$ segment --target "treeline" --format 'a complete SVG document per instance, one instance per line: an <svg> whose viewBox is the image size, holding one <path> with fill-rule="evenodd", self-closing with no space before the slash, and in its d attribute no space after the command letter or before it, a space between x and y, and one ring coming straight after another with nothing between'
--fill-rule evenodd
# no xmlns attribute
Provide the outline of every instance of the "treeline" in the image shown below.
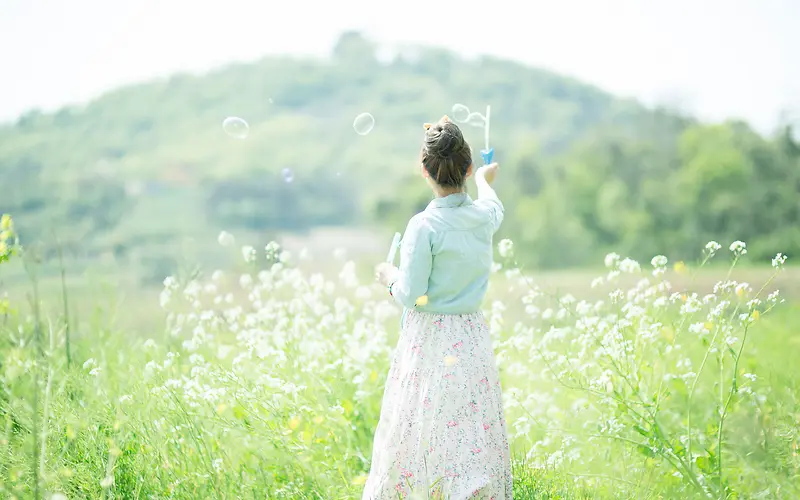
<svg viewBox="0 0 800 500"><path fill-rule="evenodd" d="M594 263L609 249L644 258L662 252L675 259L691 258L707 240L746 240L752 255L763 260L777 252L800 254L800 149L790 126L762 138L744 123L704 124L665 109L647 109L633 101L617 99L598 89L548 72L489 57L466 61L440 49L418 48L379 58L375 47L356 33L343 34L329 61L273 57L251 64L233 65L203 76L177 75L164 80L115 90L84 106L65 108L51 115L33 111L0 129L0 212L13 213L25 240L42 242L46 252L54 253L55 243L86 255L113 252L118 258L167 260L185 238L211 239L218 229L248 230L268 238L283 231L302 231L316 226L382 224L400 227L429 201L429 193L417 177L416 162L423 122L438 118L458 102L479 110L492 104L492 145L504 170L497 186L508 210L502 235L514 238L526 264L541 267L579 266ZM250 123L249 136L243 141L225 135L220 125L226 116L239 116ZM371 112L377 122L371 134L360 137L351 126L356 114ZM482 147L482 130L466 130L476 152Z"/></svg>

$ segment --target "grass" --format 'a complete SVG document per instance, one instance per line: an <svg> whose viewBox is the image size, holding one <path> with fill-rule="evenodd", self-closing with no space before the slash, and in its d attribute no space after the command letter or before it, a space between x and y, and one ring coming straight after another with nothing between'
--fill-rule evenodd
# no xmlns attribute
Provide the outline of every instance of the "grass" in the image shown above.
<svg viewBox="0 0 800 500"><path fill-rule="evenodd" d="M269 286L240 286L239 274L260 270L241 268L221 276L206 276L197 291L177 282L165 311L158 306L160 290L141 288L123 277L90 280L83 276L68 278L72 362L68 366L60 279L43 278L37 283L43 309L37 317L28 303L39 304L30 285L18 282L9 297L19 313L0 317L0 496L7 498L47 498L58 493L70 498L247 498L358 499L369 465L372 436L379 414L383 380L397 335L399 311L387 302L382 290L346 267L319 281L304 272L277 270L263 278ZM699 496L684 479L677 476L662 455L624 444L643 427L622 410L604 411L605 397L585 403L587 411L574 410L587 395L539 375L548 360L534 355L549 325L520 302L528 290L517 278L496 275L485 307L496 337L513 445L515 499L666 498ZM788 301L755 323L736 366L739 372L759 375L748 388L755 396L737 397L731 405L719 449L712 415L731 384L723 379L734 365L726 359L709 378L701 377L694 400L678 384L664 392L660 425L679 440L687 423L682 409L688 405L692 421L705 424L693 439L710 451L691 462L709 478L716 498L796 498L800 481L800 371L795 361L800 350L800 270L789 268L768 289L782 288ZM591 300L608 295L608 290L587 287L596 272L541 273L528 278L544 289ZM694 280L670 272L673 290L709 292L725 271L699 271ZM642 350L637 375L648 365L679 375L668 354ZM612 413L622 427L611 441L591 438ZM741 282L763 283L770 271L743 268L730 275ZM703 343L686 341L684 349L696 366L704 351ZM718 485L706 458L724 455ZM622 277L622 289L633 288L637 279ZM621 402L633 396L619 392ZM572 450L581 456L564 459Z"/></svg>

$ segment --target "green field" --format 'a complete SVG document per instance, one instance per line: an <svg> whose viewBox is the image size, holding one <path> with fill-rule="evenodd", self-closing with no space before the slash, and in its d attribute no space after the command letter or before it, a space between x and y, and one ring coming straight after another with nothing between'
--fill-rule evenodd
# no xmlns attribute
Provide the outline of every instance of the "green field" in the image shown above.
<svg viewBox="0 0 800 500"><path fill-rule="evenodd" d="M13 214L0 222L0 498L34 499L358 498L367 472L389 356L397 340L400 311L372 281L374 263L383 259L392 235L431 200L419 171L420 127L463 105L479 111L491 104L491 145L501 166L495 187L506 209L498 238L512 237L516 253L494 277L484 306L496 347L513 450L516 498L636 498L800 498L800 267L772 268L775 253L800 254L800 149L796 124L785 123L762 135L740 119L711 124L663 106L650 107L555 73L488 56L467 59L431 46L385 60L374 43L357 33L343 33L329 58L272 56L195 75L179 74L110 91L90 102L47 113L34 110L0 127L0 215ZM230 115L249 122L247 138L231 138L220 125ZM375 116L375 128L366 136L353 131L353 118L365 111ZM279 265L261 249L273 238L292 255ZM474 151L482 147L484 129L461 123ZM722 243L714 259L701 266L710 238ZM222 229L235 233L236 245L220 246L215 240ZM611 250L641 260L641 267L628 260L602 259ZM749 244L741 260L728 244L740 238ZM241 244L256 247L256 262L243 262Z"/></svg>
<svg viewBox="0 0 800 500"><path fill-rule="evenodd" d="M366 476L388 359L398 333L399 311L369 279L369 259L362 258L360 267L332 257L325 258L325 276L316 273L320 260L304 261L295 256L286 265L265 269L240 263L221 273L204 273L195 280L179 279L162 290L135 287L119 276L70 276L66 282L69 317L66 321L60 281L49 278L36 282L43 306L37 316L25 299L34 297L34 283L14 278L10 311L2 321L0 492L6 498L46 498L57 492L71 498L358 498ZM615 284L588 286L609 270L537 273L497 272L485 305L500 365L515 464L515 498L796 498L800 493L800 372L795 361L800 350L800 268L736 267L729 276L735 282L714 292L715 283L726 279L730 253L723 249L709 269L671 267L655 278L649 265L623 272ZM611 263L624 271L631 263ZM782 295L766 299L777 288Z"/></svg>

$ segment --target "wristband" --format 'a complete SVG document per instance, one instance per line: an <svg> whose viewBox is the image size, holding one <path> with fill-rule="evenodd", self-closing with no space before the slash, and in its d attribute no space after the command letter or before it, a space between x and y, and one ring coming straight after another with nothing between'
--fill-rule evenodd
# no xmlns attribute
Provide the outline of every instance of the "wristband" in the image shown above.
<svg viewBox="0 0 800 500"><path fill-rule="evenodd" d="M390 295L391 296L393 297L392 288L392 287L396 282L396 280L390 283L387 288Z"/></svg>

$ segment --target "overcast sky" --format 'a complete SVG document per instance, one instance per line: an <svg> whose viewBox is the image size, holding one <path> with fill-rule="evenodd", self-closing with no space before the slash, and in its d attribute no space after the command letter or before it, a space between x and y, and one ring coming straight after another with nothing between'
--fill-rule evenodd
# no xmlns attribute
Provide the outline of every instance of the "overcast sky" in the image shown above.
<svg viewBox="0 0 800 500"><path fill-rule="evenodd" d="M377 41L392 44L407 42L443 46L466 55L485 53L506 57L571 75L617 94L637 97L647 102L681 99L683 105L706 119L744 117L766 132L774 126L782 108L800 109L800 0L493 0L483 4L469 0L397 0L389 3L372 0L294 0L282 2L255 0L0 0L0 121L11 120L32 107L52 110L68 103L83 102L117 86L183 70L203 71L228 62L253 60L270 53L328 54L340 32L358 28Z"/></svg>

